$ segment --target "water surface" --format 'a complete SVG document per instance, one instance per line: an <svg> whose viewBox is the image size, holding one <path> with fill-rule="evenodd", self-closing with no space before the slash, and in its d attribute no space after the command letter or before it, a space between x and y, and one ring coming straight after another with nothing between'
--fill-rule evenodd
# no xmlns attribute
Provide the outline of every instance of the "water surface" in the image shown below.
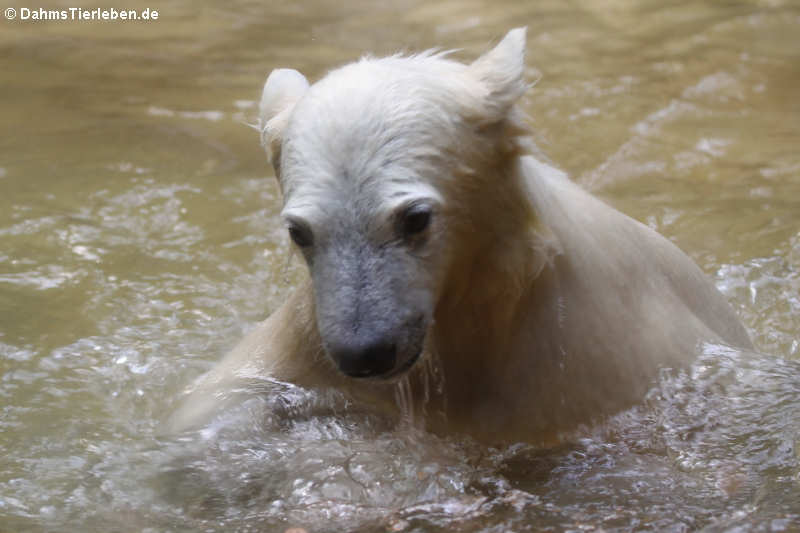
<svg viewBox="0 0 800 533"><path fill-rule="evenodd" d="M793 2L587 1L332 2L177 2L161 8L159 20L147 23L0 22L0 531L281 531L293 525L312 531L740 530L785 531L800 529L800 69L800 6ZM694 257L740 313L761 354L740 354L711 345L688 374L665 374L642 405L550 451L523 445L490 449L462 439L436 437L350 409L341 398L286 386L277 397L241 392L235 408L202 431L164 438L158 431L181 387L208 368L246 331L280 303L298 276L280 220L277 188L252 128L256 99L269 69L291 65L313 79L367 51L380 54L438 46L461 49L455 57L471 59L513 26L528 25L529 78L539 80L526 101L541 149L557 165L615 206L664 234ZM270 416L277 402L292 415L288 421ZM125 8L154 7L129 0Z"/></svg>

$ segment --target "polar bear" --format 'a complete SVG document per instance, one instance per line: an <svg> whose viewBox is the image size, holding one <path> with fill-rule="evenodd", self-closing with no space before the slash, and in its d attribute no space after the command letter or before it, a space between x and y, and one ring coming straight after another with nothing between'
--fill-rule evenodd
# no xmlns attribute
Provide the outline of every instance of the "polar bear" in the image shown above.
<svg viewBox="0 0 800 533"><path fill-rule="evenodd" d="M640 402L661 368L686 366L706 341L749 349L749 336L722 295L685 254L656 232L596 199L536 156L518 101L528 88L524 78L525 28L511 30L495 47L468 65L438 53L363 59L334 70L312 85L295 69L275 69L266 81L260 106L261 140L279 181L284 203L282 214L291 239L307 266L308 278L269 319L257 326L219 365L190 388L173 426L181 429L205 421L225 389L254 379L287 381L305 387L334 387L361 404L396 413L395 388L403 379L417 407L427 403L443 416L426 421L433 431L466 433L482 441L554 442L567 431ZM419 361L435 361L441 375L438 395L423 386L427 366Z"/></svg>

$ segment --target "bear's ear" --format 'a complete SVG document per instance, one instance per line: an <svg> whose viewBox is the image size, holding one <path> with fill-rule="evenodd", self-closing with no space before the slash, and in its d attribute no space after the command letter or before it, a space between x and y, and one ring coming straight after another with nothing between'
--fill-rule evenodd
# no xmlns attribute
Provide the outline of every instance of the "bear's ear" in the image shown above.
<svg viewBox="0 0 800 533"><path fill-rule="evenodd" d="M261 142L265 149L268 160L279 171L280 149L284 131L288 123L288 119L295 104L303 95L309 87L307 79L299 72L293 69L275 69L269 75L264 86L259 107L259 129L261 133Z"/></svg>
<svg viewBox="0 0 800 533"><path fill-rule="evenodd" d="M481 56L468 66L470 75L477 81L482 84L486 91L484 112L489 116L483 116L484 120L493 122L504 119L512 107L528 88L524 78L526 35L526 27L512 29L495 47Z"/></svg>

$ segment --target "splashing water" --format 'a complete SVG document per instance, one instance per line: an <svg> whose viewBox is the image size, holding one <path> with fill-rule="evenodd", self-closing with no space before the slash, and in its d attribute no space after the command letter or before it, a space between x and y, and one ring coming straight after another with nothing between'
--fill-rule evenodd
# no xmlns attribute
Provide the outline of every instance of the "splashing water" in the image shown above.
<svg viewBox="0 0 800 533"><path fill-rule="evenodd" d="M796 90L800 83L800 21L795 4L784 0L753 2L582 2L502 0L491 2L324 2L228 2L224 9L176 0L160 20L146 25L2 22L0 68L5 94L0 107L0 252L0 531L282 531L294 525L313 531L693 531L794 531L800 522L800 299L800 118ZM277 306L298 278L297 261L288 266L279 192L249 127L264 76L272 66L295 66L311 79L370 50L378 55L436 46L465 49L457 58L468 60L511 27L528 24L532 65L542 75L524 108L534 119L538 142L552 161L624 212L651 226L687 250L735 306L763 355L741 354L710 345L687 373L665 373L645 402L552 449L519 444L491 449L457 435L437 436L377 415L336 393L267 382L228 394L229 407L205 428L170 437L159 436L160 423L187 382L208 369L256 322ZM440 414L444 378L433 360L424 359L418 374L394 391L399 408L419 426Z"/></svg>
<svg viewBox="0 0 800 533"><path fill-rule="evenodd" d="M395 386L395 402L399 409L402 422L412 427L416 426L416 419L413 395L411 388L410 378L407 374L399 380Z"/></svg>

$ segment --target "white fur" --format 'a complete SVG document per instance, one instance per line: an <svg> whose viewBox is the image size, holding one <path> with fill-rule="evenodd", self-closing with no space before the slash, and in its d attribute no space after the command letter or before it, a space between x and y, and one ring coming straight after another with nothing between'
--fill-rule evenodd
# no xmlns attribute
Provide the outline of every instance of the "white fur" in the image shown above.
<svg viewBox="0 0 800 533"><path fill-rule="evenodd" d="M262 140L279 178L285 201L284 217L302 220L314 233L316 244L304 251L313 279L299 287L285 305L251 333L218 367L191 388L184 408L175 415L176 428L201 422L208 416L208 398L245 378L276 378L311 387L334 387L377 409L396 412L392 385L350 379L338 372L326 355L326 336L337 328L337 308L343 313L364 296L356 290L341 291L329 282L337 268L360 270L377 279L397 275L405 291L376 288L371 302L387 316L366 317L362 326L421 308L426 319L424 358L437 363L443 375L443 394L428 398L424 365L417 364L408 375L417 405L444 416L426 421L436 431L464 431L482 439L551 442L563 432L641 400L661 367L680 367L692 360L700 343L713 340L747 348L750 340L727 303L696 265L669 241L583 191L559 171L534 158L523 115L516 104L527 87L524 78L525 29L515 29L486 54L467 66L440 54L425 53L410 57L366 58L335 70L312 86L296 71L275 70L267 81L261 106ZM426 240L411 251L398 244L392 219L407 201L429 201L435 212ZM329 251L350 246L350 241L363 243L352 264ZM323 313L318 306L332 294L344 295ZM334 267L319 267L330 256Z"/></svg>

